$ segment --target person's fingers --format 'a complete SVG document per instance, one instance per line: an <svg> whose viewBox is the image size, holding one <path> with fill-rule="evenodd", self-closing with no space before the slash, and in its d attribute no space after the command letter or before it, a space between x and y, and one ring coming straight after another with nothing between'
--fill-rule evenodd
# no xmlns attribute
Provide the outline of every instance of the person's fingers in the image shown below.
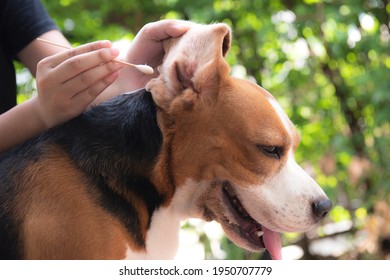
<svg viewBox="0 0 390 280"><path fill-rule="evenodd" d="M119 50L110 48L106 49L102 49L79 55L71 58L65 61L58 66L52 70L53 77L57 77L53 80L60 83L72 79L78 75L83 75L83 73L100 65L108 62L116 58L119 54Z"/></svg>
<svg viewBox="0 0 390 280"><path fill-rule="evenodd" d="M73 57L83 54L105 48L109 48L113 45L112 44L111 42L107 40L102 40L104 41L98 41L86 44L70 49L49 57L45 59L47 59L47 65L52 68L54 68L65 61Z"/></svg>
<svg viewBox="0 0 390 280"><path fill-rule="evenodd" d="M123 65L119 63L113 61L108 62L97 66L85 71L80 74L69 79L61 85L67 92L74 93L73 97L80 92L85 90L91 87L95 84L99 82L109 75L117 71L123 67Z"/></svg>
<svg viewBox="0 0 390 280"><path fill-rule="evenodd" d="M192 23L180 20L162 20L160 21L154 22L146 24L138 33L133 41L131 46L127 54L126 60L136 64L143 64L145 63L152 67L158 66L161 62L164 55L163 41L169 38L180 36L191 28Z"/></svg>
<svg viewBox="0 0 390 280"><path fill-rule="evenodd" d="M191 24L192 23L180 20L163 20L155 22L149 23L144 26L137 35L136 37L145 37L145 39L153 40L157 42L162 41L171 37L176 37L180 36L184 33L190 28Z"/></svg>
<svg viewBox="0 0 390 280"><path fill-rule="evenodd" d="M182 35L190 29L190 24L187 22L179 22L168 26L166 32L167 35L169 35L169 37L163 38L163 40L168 38L171 37L178 37Z"/></svg>
<svg viewBox="0 0 390 280"><path fill-rule="evenodd" d="M111 73L93 85L85 89L74 96L73 95L72 101L78 108L79 111L83 111L87 106L91 104L93 100L95 100L97 96L101 93L116 80L119 75L119 71L114 71L116 72Z"/></svg>

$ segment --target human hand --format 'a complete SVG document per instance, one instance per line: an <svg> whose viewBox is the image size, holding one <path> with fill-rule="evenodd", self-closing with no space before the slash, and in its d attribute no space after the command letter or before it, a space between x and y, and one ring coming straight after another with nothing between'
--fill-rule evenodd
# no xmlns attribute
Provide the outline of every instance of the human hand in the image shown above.
<svg viewBox="0 0 390 280"><path fill-rule="evenodd" d="M38 113L47 128L66 121L81 114L91 103L94 99L116 80L123 65L113 61L119 54L119 50L112 48L110 41L99 41L80 46L45 58L38 63L37 69L36 80L38 92L38 97L36 103Z"/></svg>
<svg viewBox="0 0 390 280"><path fill-rule="evenodd" d="M163 20L146 24L138 33L127 50L126 54L120 59L130 63L137 64L146 64L154 68L160 65L164 56L163 41L172 37L178 37L184 34L191 26L190 22L179 20ZM146 83L152 78L156 77L157 73L154 75L146 75L143 73L132 67L126 67L121 70L118 78L108 92L97 98L98 102L100 102L110 97L140 88L145 87Z"/></svg>
<svg viewBox="0 0 390 280"><path fill-rule="evenodd" d="M126 58L129 62L137 64L146 64L154 68L160 65L164 56L163 41L172 37L178 37L184 34L190 27L190 22L179 20L163 20L155 22L148 23L138 32L126 54Z"/></svg>

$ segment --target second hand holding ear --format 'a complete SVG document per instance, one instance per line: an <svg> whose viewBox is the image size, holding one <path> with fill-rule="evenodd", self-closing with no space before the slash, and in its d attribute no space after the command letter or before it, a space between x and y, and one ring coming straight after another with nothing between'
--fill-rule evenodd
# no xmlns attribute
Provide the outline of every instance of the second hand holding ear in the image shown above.
<svg viewBox="0 0 390 280"><path fill-rule="evenodd" d="M172 37L179 37L189 30L191 26L190 22L179 20L163 20L146 24L138 33L129 47L125 55L120 59L136 64L146 64L154 68L160 65L162 62L164 55L163 41ZM157 70L154 75L146 75L130 67L126 67L121 70L118 78L110 88L110 92L104 93L96 99L97 103L101 102L111 97L141 88L145 87L148 81L158 75Z"/></svg>

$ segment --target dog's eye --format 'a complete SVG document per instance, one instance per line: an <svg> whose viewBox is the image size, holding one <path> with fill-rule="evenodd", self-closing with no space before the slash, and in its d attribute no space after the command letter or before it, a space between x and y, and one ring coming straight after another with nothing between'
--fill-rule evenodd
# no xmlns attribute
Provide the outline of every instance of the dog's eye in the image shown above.
<svg viewBox="0 0 390 280"><path fill-rule="evenodd" d="M282 148L277 146L267 146L257 145L260 150L266 155L270 157L277 158L275 159L280 159L282 154Z"/></svg>

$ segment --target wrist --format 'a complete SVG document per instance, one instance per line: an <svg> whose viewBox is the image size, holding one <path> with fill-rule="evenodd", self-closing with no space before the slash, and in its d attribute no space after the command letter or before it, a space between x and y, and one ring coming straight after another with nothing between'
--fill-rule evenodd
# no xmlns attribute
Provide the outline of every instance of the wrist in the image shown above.
<svg viewBox="0 0 390 280"><path fill-rule="evenodd" d="M27 101L29 103L31 115L31 125L33 125L37 130L38 131L43 131L51 127L51 126L47 121L47 120L44 116L40 102L38 96L33 97Z"/></svg>

